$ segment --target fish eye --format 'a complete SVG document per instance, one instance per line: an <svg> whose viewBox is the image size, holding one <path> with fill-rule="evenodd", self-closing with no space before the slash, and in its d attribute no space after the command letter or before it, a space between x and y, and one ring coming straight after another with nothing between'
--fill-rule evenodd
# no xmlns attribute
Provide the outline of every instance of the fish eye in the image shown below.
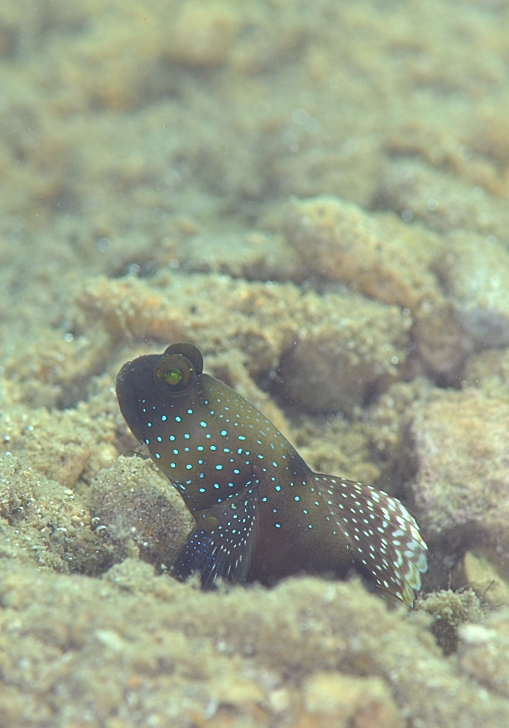
<svg viewBox="0 0 509 728"><path fill-rule="evenodd" d="M164 377L165 380L169 385L174 386L178 385L182 379L182 373L179 369L175 368L171 368L165 372Z"/></svg>
<svg viewBox="0 0 509 728"><path fill-rule="evenodd" d="M155 369L155 377L159 384L164 387L166 391L170 390L171 393L180 393L186 390L192 380L195 371L190 361L184 356L180 354L171 354L162 356Z"/></svg>

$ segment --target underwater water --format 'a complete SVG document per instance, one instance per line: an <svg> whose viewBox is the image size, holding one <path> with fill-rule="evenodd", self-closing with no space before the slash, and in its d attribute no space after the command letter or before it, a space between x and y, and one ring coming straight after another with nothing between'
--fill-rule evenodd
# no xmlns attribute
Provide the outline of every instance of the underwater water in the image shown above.
<svg viewBox="0 0 509 728"><path fill-rule="evenodd" d="M0 17L0 725L31 727L229 726L491 727L509 724L509 457L509 233L509 3L504 0L412 0L260 0L247 4L232 0L40 0L2 1ZM201 591L197 576L182 584L170 576L196 523L178 491L139 444L119 410L115 376L126 362L184 340L202 350L207 371L263 413L275 426L272 443L291 443L313 471L383 490L404 522L418 525L430 552L414 609L385 602L358 578L326 579L301 542L298 573L268 589L258 583ZM381 567L380 587L392 567L415 560L409 586L391 589L410 605L423 570L419 536L400 547L388 516L389 544L370 530L361 555ZM269 538L264 553L256 553L257 576L298 572ZM244 579L248 570L232 559L230 572ZM352 576L342 560L335 574ZM365 517L377 509L370 494ZM325 515L304 525L317 529ZM354 485L344 497L359 497Z"/></svg>

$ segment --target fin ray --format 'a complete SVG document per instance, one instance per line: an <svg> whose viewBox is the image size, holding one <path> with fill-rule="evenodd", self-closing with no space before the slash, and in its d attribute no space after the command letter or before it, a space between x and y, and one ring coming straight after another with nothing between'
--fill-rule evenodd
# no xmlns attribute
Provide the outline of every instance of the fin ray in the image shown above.
<svg viewBox="0 0 509 728"><path fill-rule="evenodd" d="M200 572L202 588L208 589L213 587L217 579L222 578L232 583L241 583L245 581L251 562L258 535L258 504L257 489L251 487L240 495L215 505L204 512L195 514L198 526L189 538L178 558L173 570L174 577L184 582L194 571Z"/></svg>
<svg viewBox="0 0 509 728"><path fill-rule="evenodd" d="M427 547L413 517L400 501L371 487L339 478L317 475L316 483L333 519L346 537L353 560L361 569L369 573L378 587L404 602L409 606L413 605L415 594L421 587L421 574L427 570Z"/></svg>

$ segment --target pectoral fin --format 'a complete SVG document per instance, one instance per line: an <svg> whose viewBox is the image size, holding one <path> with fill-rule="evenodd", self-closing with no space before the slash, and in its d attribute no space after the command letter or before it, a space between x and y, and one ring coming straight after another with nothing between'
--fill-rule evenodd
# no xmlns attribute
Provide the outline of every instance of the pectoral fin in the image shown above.
<svg viewBox="0 0 509 728"><path fill-rule="evenodd" d="M219 577L233 583L240 583L246 580L258 534L258 497L255 489L247 489L240 495L215 505L209 509L196 513L197 528L191 535L179 556L173 570L173 575L182 582L196 571L200 573L203 589L212 588Z"/></svg>

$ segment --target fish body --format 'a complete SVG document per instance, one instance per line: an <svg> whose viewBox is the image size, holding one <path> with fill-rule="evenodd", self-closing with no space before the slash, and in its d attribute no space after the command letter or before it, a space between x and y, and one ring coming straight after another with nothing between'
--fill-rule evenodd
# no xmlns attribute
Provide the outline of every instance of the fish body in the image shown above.
<svg viewBox="0 0 509 728"><path fill-rule="evenodd" d="M411 606L427 563L427 547L411 514L398 500L361 483L313 472L286 438L264 415L226 384L203 372L203 357L192 344L173 344L161 355L145 355L125 364L117 376L117 394L121 410L136 439L146 445L154 462L180 492L197 522L174 567L174 575L182 580L198 570L204 588L210 588L219 577L234 583L257 580L267 585L293 573L330 574L342 578L354 569L378 587Z"/></svg>

